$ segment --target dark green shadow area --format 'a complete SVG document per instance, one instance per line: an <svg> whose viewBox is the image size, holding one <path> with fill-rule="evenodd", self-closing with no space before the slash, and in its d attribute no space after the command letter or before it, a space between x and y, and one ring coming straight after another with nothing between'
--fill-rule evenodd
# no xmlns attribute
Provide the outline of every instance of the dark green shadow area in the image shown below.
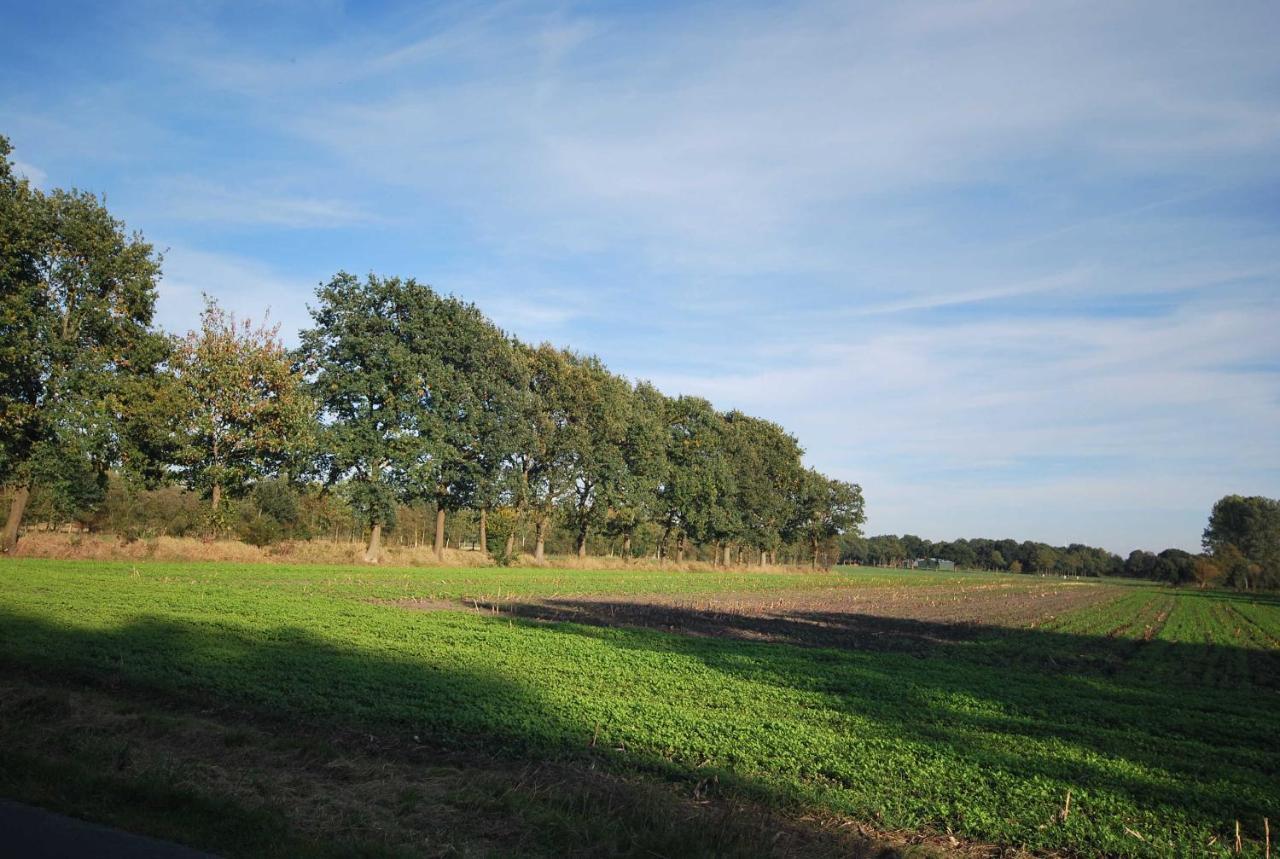
<svg viewBox="0 0 1280 859"><path fill-rule="evenodd" d="M56 681L53 692L14 702L0 699L0 709L33 724L67 716L58 690L79 682L117 695L122 712L144 709L161 730L171 716L147 705L165 701L184 711L251 719L255 731L268 730L276 743L301 749L321 768L330 756L342 763L344 745L358 750L368 731L391 740L378 746L407 751L431 770L443 765L461 770L459 794L446 799L481 817L470 829L482 833L474 842L408 848L380 844L376 833L355 832L327 843L294 831L286 814L269 803L249 805L190 787L179 773L148 773L142 778L122 776L131 748L124 746L68 765L43 760L12 741L0 747L0 794L231 856L305 856L309 857L454 855L629 856L756 856L767 841L790 847L776 855L846 856L865 859L933 855L930 851L902 850L855 832L826 831L769 814L748 818L751 808L686 801L663 780L603 779L595 768L611 766L635 774L623 751L588 747L582 727L558 718L533 690L496 674L440 667L339 646L297 627L238 629L142 616L111 630L76 629L0 611L0 666L34 685L43 677ZM693 797L705 799L725 792L704 777ZM549 775L537 767L538 760L565 762ZM487 841L485 829L524 831ZM67 736L68 751L95 746ZM516 765L483 771L502 757ZM317 755L317 737L336 746ZM468 765L475 763L475 785L466 784Z"/></svg>

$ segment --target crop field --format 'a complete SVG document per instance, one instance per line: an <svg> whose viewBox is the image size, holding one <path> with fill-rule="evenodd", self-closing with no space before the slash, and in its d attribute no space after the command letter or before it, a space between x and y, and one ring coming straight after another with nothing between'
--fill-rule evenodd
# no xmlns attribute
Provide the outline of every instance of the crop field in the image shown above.
<svg viewBox="0 0 1280 859"><path fill-rule="evenodd" d="M9 560L0 565L0 794L232 855L893 855L1234 855L1237 821L1243 855L1264 855L1264 818L1280 819L1280 600L1274 596L977 573L840 570L828 573L389 569Z"/></svg>

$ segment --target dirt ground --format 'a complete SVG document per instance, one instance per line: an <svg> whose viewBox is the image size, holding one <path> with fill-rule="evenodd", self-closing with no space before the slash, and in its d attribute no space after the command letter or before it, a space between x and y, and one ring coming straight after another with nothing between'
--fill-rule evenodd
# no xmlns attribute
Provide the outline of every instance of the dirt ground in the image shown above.
<svg viewBox="0 0 1280 859"><path fill-rule="evenodd" d="M964 642L999 628L1023 628L1044 622L1066 612L1115 598L1118 592L1112 587L1052 580L1044 583L1005 582L947 586L829 588L789 591L725 593L703 596L650 594L619 596L603 595L495 601L403 600L393 604L417 610L470 610L547 621L568 621L604 626L641 627L688 635L722 637L810 646L881 650L913 650L925 646Z"/></svg>

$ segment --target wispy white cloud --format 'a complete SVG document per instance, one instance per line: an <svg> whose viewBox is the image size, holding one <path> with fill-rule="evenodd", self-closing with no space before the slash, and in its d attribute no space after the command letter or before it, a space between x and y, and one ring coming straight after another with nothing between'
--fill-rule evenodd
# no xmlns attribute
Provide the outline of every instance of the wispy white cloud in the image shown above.
<svg viewBox="0 0 1280 859"><path fill-rule="evenodd" d="M466 19L427 40L430 47L390 45L361 63L315 56L306 63L331 66L320 81L341 73L380 81L388 71L422 75L420 86L397 82L286 108L281 122L318 145L330 147L363 172L457 199L496 235L538 239L569 251L610 245L626 237L657 259L677 265L789 269L842 256L836 247L811 243L816 216L844 206L844 217L872 217L888 191L996 176L1029 150L1060 147L1084 160L1175 164L1210 154L1244 154L1276 143L1280 128L1257 65L1267 41L1231 16L1184 14L1153 28L1144 10L1105 4L1037 4L1034 15L1027 7L984 6L977 19L931 3L877 9L806 3L784 16L758 11L698 18L677 36L579 25L566 32L562 16ZM1191 37L1209 25L1232 35L1205 47L1220 52L1221 66L1212 68L1199 57L1157 47ZM302 83L244 61L243 76L277 91L260 94L266 103L293 102ZM1146 34L1147 41L1123 52L1098 33ZM433 76L456 62L472 74Z"/></svg>
<svg viewBox="0 0 1280 859"><path fill-rule="evenodd" d="M183 332L195 326L206 294L217 300L223 307L243 318L266 319L280 324L282 337L290 341L295 340L297 332L311 323L305 304L321 280L320 274L309 280L303 273L295 271L283 272L253 259L232 254L216 253L179 245L166 248L164 254L164 275L160 283L157 308L158 322L170 331Z"/></svg>
<svg viewBox="0 0 1280 859"><path fill-rule="evenodd" d="M744 375L654 374L663 389L692 392L785 422L807 443L810 459L862 483L872 498L871 527L945 534L978 533L993 504L1030 510L1174 508L1203 516L1213 500L1239 486L1261 491L1274 482L1280 462L1280 436L1257 429L1280 426L1277 356L1269 333L1280 329L1280 307L1269 303L1227 311L1200 303L1161 318L984 320L949 325L944 332L925 325L900 326L853 343L813 346L807 360L791 368ZM1198 537L1180 519L1160 532L1169 543L1193 547ZM1074 512L1059 522L1043 522L1039 532L1066 541L1079 519ZM932 492L950 500L927 500Z"/></svg>
<svg viewBox="0 0 1280 859"><path fill-rule="evenodd" d="M850 308L844 315L853 317L876 316L910 311L929 310L1040 294L1066 289L1083 283L1086 278L1086 271L1074 271L1007 285L999 285L963 292L939 291L904 298L890 303L862 305Z"/></svg>
<svg viewBox="0 0 1280 859"><path fill-rule="evenodd" d="M230 185L190 176L171 176L164 179L161 201L154 207L157 211L185 221L204 221L253 226L270 226L295 229L329 229L375 223L384 220L359 205L339 199L305 194L291 193L288 189L253 187L244 184Z"/></svg>
<svg viewBox="0 0 1280 859"><path fill-rule="evenodd" d="M19 159L12 159L13 167L16 174L30 181L32 185L42 188L45 186L48 178L46 173L40 168Z"/></svg>

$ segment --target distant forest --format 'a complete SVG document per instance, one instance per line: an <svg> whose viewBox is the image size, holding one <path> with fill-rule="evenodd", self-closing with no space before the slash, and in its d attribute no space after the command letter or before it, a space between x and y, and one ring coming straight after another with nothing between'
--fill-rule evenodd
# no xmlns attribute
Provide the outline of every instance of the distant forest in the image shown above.
<svg viewBox="0 0 1280 859"><path fill-rule="evenodd" d="M1135 549L1125 559L1104 549L1077 544L1054 546L1039 542L981 538L934 542L913 535L843 536L840 542L841 563L896 566L920 559L935 558L948 560L963 568L1072 576L1124 576L1176 584L1219 584L1242 588L1280 588L1280 500L1233 495L1220 499L1212 509L1202 539L1204 554L1195 554L1172 548L1156 553Z"/></svg>

